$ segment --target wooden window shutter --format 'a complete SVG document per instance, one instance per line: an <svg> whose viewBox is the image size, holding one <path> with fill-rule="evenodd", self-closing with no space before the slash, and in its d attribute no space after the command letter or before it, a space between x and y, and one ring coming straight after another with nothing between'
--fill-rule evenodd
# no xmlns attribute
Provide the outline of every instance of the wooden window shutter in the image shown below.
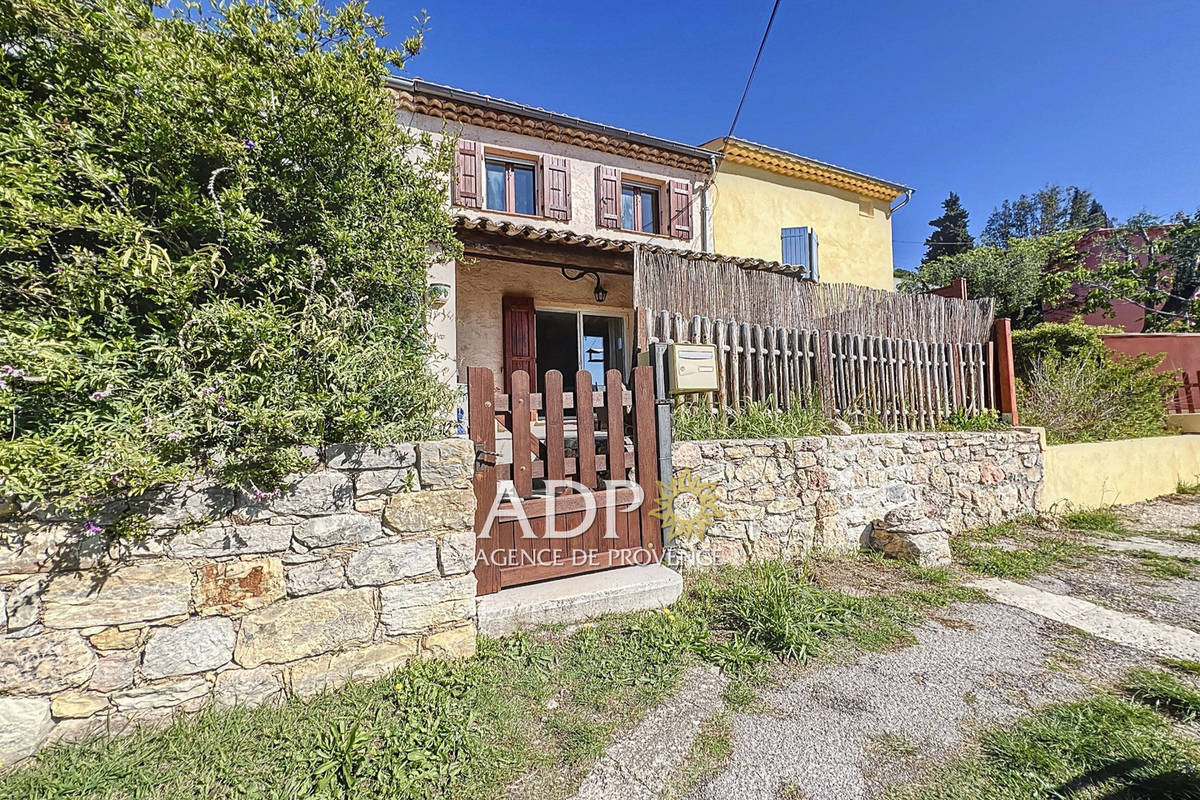
<svg viewBox="0 0 1200 800"><path fill-rule="evenodd" d="M482 208L482 180L481 149L476 141L459 140L456 150L456 173L453 189L452 202L456 205L471 208Z"/></svg>
<svg viewBox="0 0 1200 800"><path fill-rule="evenodd" d="M807 276L814 280L818 280L818 270L817 253L818 241L815 231L807 227L788 227L781 229L782 255L782 262L788 265L802 268Z"/></svg>
<svg viewBox="0 0 1200 800"><path fill-rule="evenodd" d="M570 164L566 158L546 155L541 158L542 184L543 193L542 204L544 216L563 221L571 220L571 197Z"/></svg>
<svg viewBox="0 0 1200 800"><path fill-rule="evenodd" d="M599 165L596 172L596 204L597 226L601 228L608 228L619 229L621 219L620 196L621 173L618 169Z"/></svg>
<svg viewBox="0 0 1200 800"><path fill-rule="evenodd" d="M692 235L692 194L690 182L684 181L670 181L668 188L668 201L670 211L668 233L672 237L686 240L690 240Z"/></svg>
<svg viewBox="0 0 1200 800"><path fill-rule="evenodd" d="M533 297L515 296L503 296L502 301L502 332L505 387L510 391L512 375L521 369L529 375L531 388L537 387L536 365L536 323Z"/></svg>

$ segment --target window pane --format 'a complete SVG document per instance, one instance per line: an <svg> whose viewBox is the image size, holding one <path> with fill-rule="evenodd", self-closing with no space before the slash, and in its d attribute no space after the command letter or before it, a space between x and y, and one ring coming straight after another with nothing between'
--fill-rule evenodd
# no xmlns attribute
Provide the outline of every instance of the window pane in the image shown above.
<svg viewBox="0 0 1200 800"><path fill-rule="evenodd" d="M505 167L503 163L488 161L486 165L486 209L506 211L505 185Z"/></svg>
<svg viewBox="0 0 1200 800"><path fill-rule="evenodd" d="M641 231L649 233L658 233L658 193L651 190L641 190Z"/></svg>
<svg viewBox="0 0 1200 800"><path fill-rule="evenodd" d="M635 230L635 192L633 188L622 187L622 229Z"/></svg>
<svg viewBox="0 0 1200 800"><path fill-rule="evenodd" d="M513 212L532 215L536 213L535 190L534 170L530 167L520 166L514 166L513 171L514 177L515 207Z"/></svg>

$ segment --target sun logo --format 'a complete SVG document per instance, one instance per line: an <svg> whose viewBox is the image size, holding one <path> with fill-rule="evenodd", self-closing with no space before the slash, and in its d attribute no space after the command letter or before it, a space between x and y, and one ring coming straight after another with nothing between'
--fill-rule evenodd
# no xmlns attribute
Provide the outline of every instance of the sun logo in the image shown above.
<svg viewBox="0 0 1200 800"><path fill-rule="evenodd" d="M661 520L668 541L694 539L702 542L706 531L723 514L717 506L717 483L702 480L692 474L690 469L684 469L667 481L659 481L657 506L648 513ZM685 517L680 515L680 503L696 508L696 513Z"/></svg>

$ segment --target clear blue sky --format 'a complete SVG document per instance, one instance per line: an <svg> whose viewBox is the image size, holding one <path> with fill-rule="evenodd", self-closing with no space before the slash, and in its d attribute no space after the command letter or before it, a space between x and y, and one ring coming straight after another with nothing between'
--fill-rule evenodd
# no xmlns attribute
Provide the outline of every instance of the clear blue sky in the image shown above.
<svg viewBox="0 0 1200 800"><path fill-rule="evenodd" d="M894 216L895 262L900 268L916 265L940 203L952 189L961 195L976 234L994 205L1050 182L1091 188L1111 215L1124 218L1144 208L1161 215L1200 207L1200 3L1195 0L1055 0L860 2L783 0L736 133L740 136L912 186L917 190L912 203ZM406 74L696 145L726 133L771 6L770 0L611 3L531 1L487 3L423 0L432 18L426 52L409 64ZM406 31L422 0L371 0L368 9L385 17L396 39Z"/></svg>

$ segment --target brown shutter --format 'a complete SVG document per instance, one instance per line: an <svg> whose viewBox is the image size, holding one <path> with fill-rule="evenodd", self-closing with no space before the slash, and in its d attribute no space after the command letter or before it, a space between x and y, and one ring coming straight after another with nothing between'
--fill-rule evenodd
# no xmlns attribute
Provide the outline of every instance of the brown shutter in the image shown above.
<svg viewBox="0 0 1200 800"><path fill-rule="evenodd" d="M534 302L532 297L504 296L502 300L503 314L502 318L503 332L502 330L505 387L511 390L511 379L514 372L522 369L530 375L530 387L536 389L536 335Z"/></svg>
<svg viewBox="0 0 1200 800"><path fill-rule="evenodd" d="M692 233L692 195L690 183L685 181L671 181L668 190L669 206L670 212L668 233L671 237L690 240Z"/></svg>
<svg viewBox="0 0 1200 800"><path fill-rule="evenodd" d="M459 140L456 151L456 177L453 187L453 203L460 206L477 209L482 207L482 170L479 144L473 141Z"/></svg>
<svg viewBox="0 0 1200 800"><path fill-rule="evenodd" d="M542 201L543 213L546 217L566 221L571 218L571 199L570 162L565 158L547 155L541 158L543 196Z"/></svg>
<svg viewBox="0 0 1200 800"><path fill-rule="evenodd" d="M596 172L596 210L598 227L619 229L621 221L620 192L621 173L618 169L599 165Z"/></svg>

